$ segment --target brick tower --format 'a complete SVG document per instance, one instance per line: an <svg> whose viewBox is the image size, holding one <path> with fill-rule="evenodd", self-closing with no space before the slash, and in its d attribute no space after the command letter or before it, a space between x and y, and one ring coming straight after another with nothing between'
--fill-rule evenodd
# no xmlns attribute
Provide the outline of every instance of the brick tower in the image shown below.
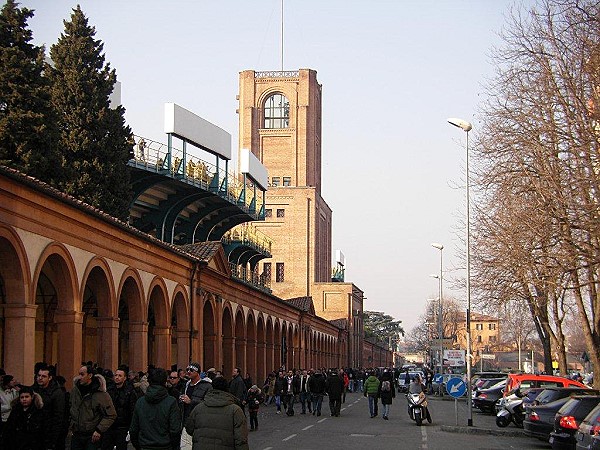
<svg viewBox="0 0 600 450"><path fill-rule="evenodd" d="M307 69L288 72L266 72L244 71L240 73L239 108L239 148L249 149L269 171L269 188L266 195L265 222L255 223L256 227L273 239L272 258L262 261L258 271L271 278L271 286L274 294L284 299L312 295L312 283L331 282L331 241L332 211L321 196L321 86L316 79L316 71Z"/></svg>

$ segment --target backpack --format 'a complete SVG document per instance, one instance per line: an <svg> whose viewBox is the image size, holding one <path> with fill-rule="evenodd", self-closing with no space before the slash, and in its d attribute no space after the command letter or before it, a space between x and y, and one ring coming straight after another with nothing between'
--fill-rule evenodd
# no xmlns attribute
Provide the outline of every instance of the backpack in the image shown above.
<svg viewBox="0 0 600 450"><path fill-rule="evenodd" d="M390 387L390 382L387 380L386 380L382 382L382 385L381 390L385 392L389 392L391 390Z"/></svg>

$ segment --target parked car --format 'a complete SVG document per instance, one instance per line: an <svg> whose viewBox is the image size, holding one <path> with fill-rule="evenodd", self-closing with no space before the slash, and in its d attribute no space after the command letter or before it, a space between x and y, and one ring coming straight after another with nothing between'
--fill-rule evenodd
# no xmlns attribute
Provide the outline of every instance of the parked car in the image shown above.
<svg viewBox="0 0 600 450"><path fill-rule="evenodd" d="M474 396L472 400L472 405L477 408L484 412L495 413L495 405L498 399L502 397L505 387L507 380L505 379L488 388L478 391Z"/></svg>
<svg viewBox="0 0 600 450"><path fill-rule="evenodd" d="M406 372L400 372L400 373L397 379L398 392L407 392L409 383L406 383ZM423 372L419 371L409 371L408 373L411 381L412 380L413 380L416 375L420 376L423 382L425 381Z"/></svg>
<svg viewBox="0 0 600 450"><path fill-rule="evenodd" d="M509 374L507 384L505 390L505 394L518 387L522 389L533 387L549 387L553 386L560 387L566 387L571 386L584 388L588 387L579 382L564 377L548 375L522 374Z"/></svg>
<svg viewBox="0 0 600 450"><path fill-rule="evenodd" d="M482 389L486 389L498 383L506 380L506 375L505 377L499 378L480 378L475 381L472 386L473 392L475 396L475 393L482 390Z"/></svg>
<svg viewBox="0 0 600 450"><path fill-rule="evenodd" d="M577 395L585 390L587 395L588 394L592 395L596 394L600 394L600 391L595 390L591 390L587 388L573 387L546 387L535 399L533 403L535 405L541 405L546 404L552 402L561 398L568 397L572 395Z"/></svg>
<svg viewBox="0 0 600 450"><path fill-rule="evenodd" d="M523 425L524 434L547 442L549 438L550 434L553 430L554 418L559 409L570 399L566 397L543 405L529 406L525 408L525 417Z"/></svg>
<svg viewBox="0 0 600 450"><path fill-rule="evenodd" d="M576 446L575 433L578 431L579 425L583 420L600 402L600 395L577 395L571 397L561 408L556 414L554 422L554 429L550 434L549 442L552 446L553 450L575 450Z"/></svg>
<svg viewBox="0 0 600 450"><path fill-rule="evenodd" d="M583 419L575 436L577 450L587 450L596 448L600 449L600 405L598 405ZM595 444L598 447L594 447Z"/></svg>
<svg viewBox="0 0 600 450"><path fill-rule="evenodd" d="M485 379L499 379L506 378L508 374L501 372L494 372L488 371L490 372L477 372L471 375L471 382L473 386L479 381Z"/></svg>
<svg viewBox="0 0 600 450"><path fill-rule="evenodd" d="M533 406L529 406L525 408L525 417L523 425L524 431L526 435L540 439L547 442L554 427L554 418L559 409L571 398L567 396L547 403ZM579 395L584 394L597 395L598 391L588 389L577 392Z"/></svg>

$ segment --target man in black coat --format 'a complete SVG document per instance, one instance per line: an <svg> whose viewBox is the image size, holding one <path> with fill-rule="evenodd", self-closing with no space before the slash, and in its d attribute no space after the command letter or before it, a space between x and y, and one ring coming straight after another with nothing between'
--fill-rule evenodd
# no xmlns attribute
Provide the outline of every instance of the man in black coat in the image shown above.
<svg viewBox="0 0 600 450"><path fill-rule="evenodd" d="M243 410L245 416L245 411L246 397L247 391L245 383L241 375L241 368L234 368L233 370L232 379L229 384L229 392L233 395L238 399L238 404Z"/></svg>
<svg viewBox="0 0 600 450"><path fill-rule="evenodd" d="M36 382L33 387L34 391L39 394L43 403L43 409L47 423L47 434L45 438L47 449L61 449L61 439L63 429L67 427L66 420L66 397L65 393L55 379L54 367L50 366L44 365L39 367L36 376ZM65 447L63 442L62 448Z"/></svg>
<svg viewBox="0 0 600 450"><path fill-rule="evenodd" d="M323 399L326 389L326 382L325 377L318 368L309 378L308 383L308 387L312 397L312 414L319 416L321 415L321 408Z"/></svg>
<svg viewBox="0 0 600 450"><path fill-rule="evenodd" d="M335 417L339 417L340 413L342 393L344 388L344 382L339 376L336 370L331 370L325 382L326 386L326 391L329 397L329 404L331 412L331 416Z"/></svg>
<svg viewBox="0 0 600 450"><path fill-rule="evenodd" d="M113 424L104 435L102 441L102 450L112 450L116 446L116 450L127 450L127 443L126 438L132 419L136 401L138 397L132 384L127 382L127 372L121 368L115 371L114 376L114 382L107 387L107 391L113 402L117 414L117 418Z"/></svg>

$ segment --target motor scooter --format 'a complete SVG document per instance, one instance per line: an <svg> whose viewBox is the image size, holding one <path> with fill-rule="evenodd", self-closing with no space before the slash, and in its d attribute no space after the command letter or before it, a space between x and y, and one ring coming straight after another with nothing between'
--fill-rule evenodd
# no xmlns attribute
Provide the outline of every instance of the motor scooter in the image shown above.
<svg viewBox="0 0 600 450"><path fill-rule="evenodd" d="M503 428L506 427L512 422L518 427L522 429L525 416L525 412L523 406L523 396L518 388L511 393L499 400L496 406L497 411L496 420L496 425Z"/></svg>
<svg viewBox="0 0 600 450"><path fill-rule="evenodd" d="M422 392L418 394L414 394L408 393L406 395L408 402L408 413L411 419L416 422L417 426L421 426L422 422L426 419L429 423L433 423L428 408L428 403L425 394Z"/></svg>

